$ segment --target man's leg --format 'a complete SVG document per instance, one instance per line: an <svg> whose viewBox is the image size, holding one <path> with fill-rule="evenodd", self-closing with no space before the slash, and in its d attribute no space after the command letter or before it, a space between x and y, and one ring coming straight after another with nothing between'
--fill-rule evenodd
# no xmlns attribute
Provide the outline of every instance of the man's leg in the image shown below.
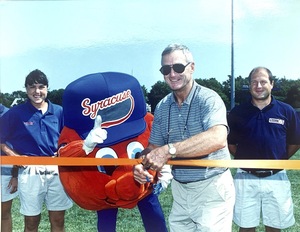
<svg viewBox="0 0 300 232"><path fill-rule="evenodd" d="M279 232L282 230L279 229L266 226L265 227L265 231L268 232Z"/></svg>
<svg viewBox="0 0 300 232"><path fill-rule="evenodd" d="M65 212L64 210L60 211L49 211L49 219L51 227L51 231L54 232L64 232L65 230L64 224Z"/></svg>
<svg viewBox="0 0 300 232"><path fill-rule="evenodd" d="M255 232L256 230L255 229L257 228L254 227L252 228L241 228L240 227L239 232Z"/></svg>
<svg viewBox="0 0 300 232"><path fill-rule="evenodd" d="M36 232L38 231L38 227L40 222L41 215L39 214L40 215L32 216L25 216L25 227L24 232Z"/></svg>
<svg viewBox="0 0 300 232"><path fill-rule="evenodd" d="M8 200L10 201L2 202L1 203L1 231L4 232L11 232L12 230L12 218L11 213L12 201L14 200Z"/></svg>

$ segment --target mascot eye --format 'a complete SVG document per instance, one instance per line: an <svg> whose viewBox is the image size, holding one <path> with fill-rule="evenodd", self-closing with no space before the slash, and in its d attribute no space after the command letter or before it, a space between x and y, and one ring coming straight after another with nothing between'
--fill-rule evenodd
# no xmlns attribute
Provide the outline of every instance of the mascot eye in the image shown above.
<svg viewBox="0 0 300 232"><path fill-rule="evenodd" d="M108 148L102 148L98 150L95 156L97 158L118 158L117 154L116 153L113 149L106 147Z"/></svg>
<svg viewBox="0 0 300 232"><path fill-rule="evenodd" d="M103 148L98 150L95 156L95 158L118 158L117 154L116 153L113 149L109 148ZM106 173L106 171L104 167L102 166L97 166L99 171L103 173Z"/></svg>
<svg viewBox="0 0 300 232"><path fill-rule="evenodd" d="M136 142L132 142L127 145L127 152L129 159L133 159L135 158L135 154L138 152L140 152L144 150L144 146L139 142L135 141Z"/></svg>

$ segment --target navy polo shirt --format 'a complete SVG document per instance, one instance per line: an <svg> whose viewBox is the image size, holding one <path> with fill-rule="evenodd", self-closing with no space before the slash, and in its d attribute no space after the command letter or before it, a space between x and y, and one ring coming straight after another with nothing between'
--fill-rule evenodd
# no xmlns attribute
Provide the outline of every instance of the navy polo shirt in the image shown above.
<svg viewBox="0 0 300 232"><path fill-rule="evenodd" d="M12 108L5 114L4 114L0 123L1 133L0 138L2 143L8 142L14 150L23 155L32 156L53 156L57 149L58 138L63 127L63 114L62 107L48 101L48 110L44 114L33 106L28 99L28 101Z"/></svg>
<svg viewBox="0 0 300 232"><path fill-rule="evenodd" d="M300 122L294 109L288 104L278 101L272 97L271 103L261 110L255 106L250 101L235 107L230 113L228 117L228 123L230 128L230 132L228 138L228 143L231 144L237 145L237 150L235 155L235 159L276 159L274 160L288 159L287 145L289 144L293 145L300 144Z"/></svg>

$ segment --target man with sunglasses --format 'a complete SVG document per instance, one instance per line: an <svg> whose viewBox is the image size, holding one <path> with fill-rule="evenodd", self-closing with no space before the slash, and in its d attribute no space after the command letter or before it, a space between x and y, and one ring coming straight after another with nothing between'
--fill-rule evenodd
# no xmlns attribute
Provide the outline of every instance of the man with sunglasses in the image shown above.
<svg viewBox="0 0 300 232"><path fill-rule="evenodd" d="M145 183L147 179L154 180L146 169L160 170L169 159L183 160L188 159L201 159L224 160L231 159L227 146L227 136L228 130L225 105L219 95L213 91L196 83L193 78L195 66L192 54L186 46L178 44L171 44L163 51L161 62L162 66L160 70L172 92L159 102L155 110L153 125L149 142L151 151L144 158L141 165L136 166L134 172L136 180L140 183ZM177 166L172 166L172 173L174 177L172 183L173 205L169 217L170 231L199 231L230 232L232 228L232 219L235 194L232 176L228 168Z"/></svg>

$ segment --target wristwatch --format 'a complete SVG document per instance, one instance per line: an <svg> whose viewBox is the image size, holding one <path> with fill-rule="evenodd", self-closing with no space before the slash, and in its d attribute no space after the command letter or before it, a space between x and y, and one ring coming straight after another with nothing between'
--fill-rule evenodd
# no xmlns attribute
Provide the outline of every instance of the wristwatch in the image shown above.
<svg viewBox="0 0 300 232"><path fill-rule="evenodd" d="M171 158L176 158L176 149L172 143L170 143L168 144L169 150L168 151L171 156Z"/></svg>

